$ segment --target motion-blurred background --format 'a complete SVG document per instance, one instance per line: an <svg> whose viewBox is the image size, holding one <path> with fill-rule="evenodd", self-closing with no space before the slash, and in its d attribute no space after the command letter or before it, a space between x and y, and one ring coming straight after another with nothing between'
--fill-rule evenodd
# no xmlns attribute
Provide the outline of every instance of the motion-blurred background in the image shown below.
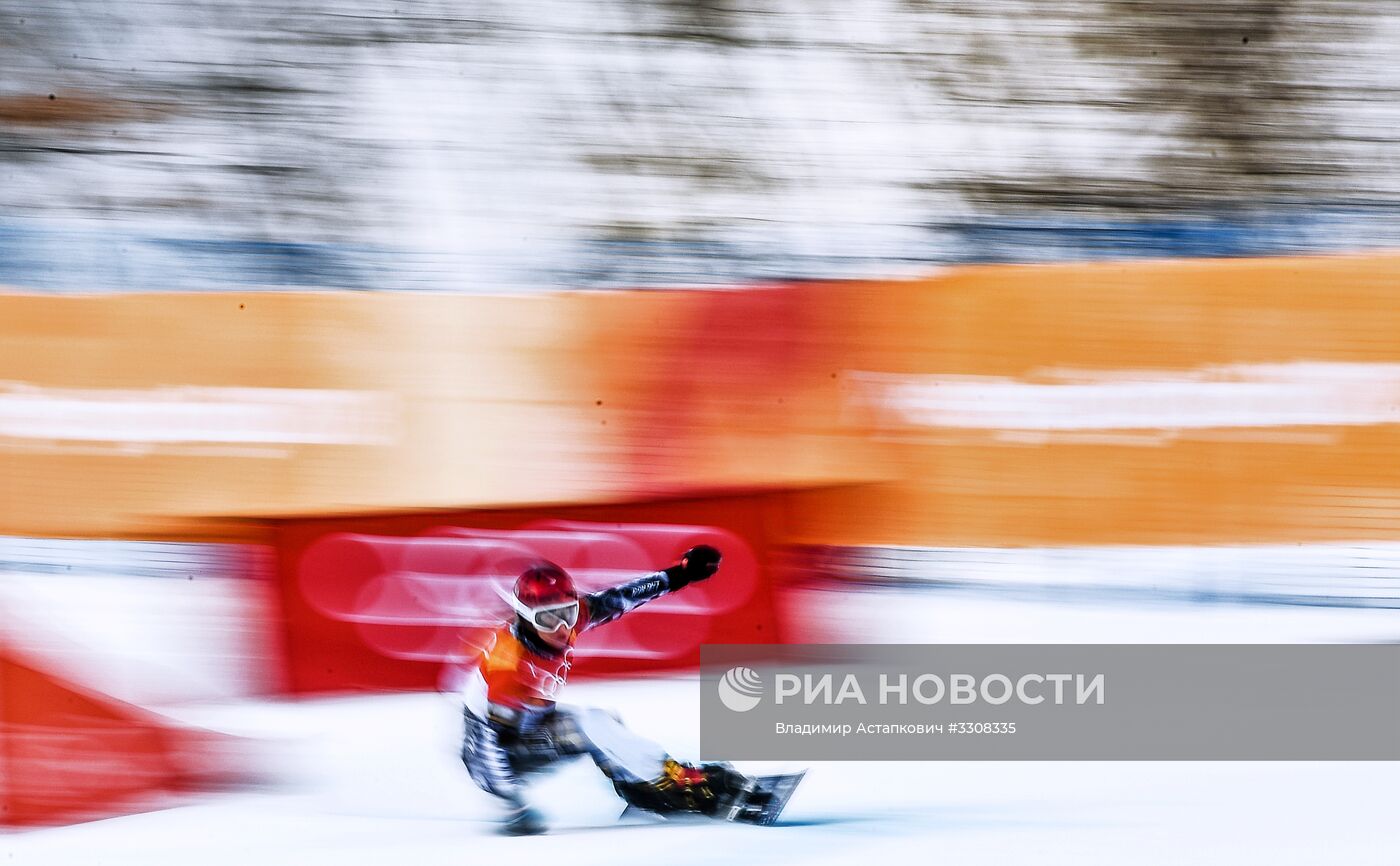
<svg viewBox="0 0 1400 866"><path fill-rule="evenodd" d="M705 0L457 2L52 2L37 0L0 8L0 100L1 280L31 287L95 290L306 286L483 290L728 283L759 278L862 276L946 262L1271 254L1390 244L1394 240L1397 10L1377 0L1047 0L796 2Z"/></svg>
<svg viewBox="0 0 1400 866"><path fill-rule="evenodd" d="M727 568L706 591L649 606L580 660L580 673L605 678L692 670L701 642L1267 642L1393 640L1400 636L1400 260L1397 65L1400 10L1378 0L988 0L475 2L0 2L0 397L0 824L48 824L152 807L151 791L203 790L239 776L227 737L187 725L200 705L435 688L460 632L503 615L484 588L523 554L547 554L594 583L660 567L699 540L725 547Z"/></svg>

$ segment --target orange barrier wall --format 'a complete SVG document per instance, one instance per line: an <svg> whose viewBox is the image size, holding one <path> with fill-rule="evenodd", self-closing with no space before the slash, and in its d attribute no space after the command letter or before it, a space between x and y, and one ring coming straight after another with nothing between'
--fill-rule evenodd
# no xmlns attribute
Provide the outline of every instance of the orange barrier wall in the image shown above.
<svg viewBox="0 0 1400 866"><path fill-rule="evenodd" d="M45 296L0 294L0 509L0 534L112 537L257 538L268 518L433 508L506 507L555 502L595 502L743 487L798 485L861 477L852 439L837 423L836 380L824 308L807 306L807 287L778 286L741 292L599 293L506 297L374 293Z"/></svg>
<svg viewBox="0 0 1400 866"><path fill-rule="evenodd" d="M803 494L793 538L810 543L993 546L1089 544L1198 544L1400 538L1400 271L1400 256L1148 262L958 268L917 281L843 287L832 302L849 310L855 340L843 361L845 418L884 446L883 483Z"/></svg>
<svg viewBox="0 0 1400 866"><path fill-rule="evenodd" d="M622 292L501 298L398 294L257 294L0 298L0 533L110 536L265 537L265 519L434 508L526 507L558 502L609 502L748 489L818 488L792 525L796 541L970 545L1228 542L1393 536L1400 510L1394 391L1399 390L1400 258L1368 257L961 267L909 282L808 284L719 292ZM843 482L876 482L852 491L833 487Z"/></svg>

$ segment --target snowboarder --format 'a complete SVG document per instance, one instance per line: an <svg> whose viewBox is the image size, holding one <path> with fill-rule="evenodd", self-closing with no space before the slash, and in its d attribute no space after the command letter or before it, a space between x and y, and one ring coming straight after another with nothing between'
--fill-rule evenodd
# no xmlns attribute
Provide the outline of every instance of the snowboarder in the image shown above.
<svg viewBox="0 0 1400 866"><path fill-rule="evenodd" d="M465 728L461 756L473 781L506 805L505 833L516 835L537 834L547 829L538 813L528 805L524 795L529 777L576 756L589 755L630 807L663 814L685 812L735 820L759 820L770 797L758 784L724 764L689 765L671 758L661 747L633 733L606 711L555 704L556 696L570 674L574 644L582 633L611 621L650 600L712 577L720 566L721 553L704 544L688 550L674 566L598 592L579 594L570 575L554 563L539 560L523 570L507 598L516 616L496 630L467 662L474 666L463 687Z"/></svg>

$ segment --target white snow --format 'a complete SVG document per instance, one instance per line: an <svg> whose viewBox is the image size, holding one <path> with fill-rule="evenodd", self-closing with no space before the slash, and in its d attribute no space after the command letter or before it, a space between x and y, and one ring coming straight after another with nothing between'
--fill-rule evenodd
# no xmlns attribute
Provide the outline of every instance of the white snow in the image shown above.
<svg viewBox="0 0 1400 866"><path fill-rule="evenodd" d="M399 694L276 704L245 704L184 710L187 719L266 739L267 756L279 758L280 781L258 789L206 795L182 807L79 825L0 836L0 861L9 866L89 866L389 864L546 863L783 863L822 864L922 862L949 864L1296 864L1394 864L1394 817L1400 766L1382 763L816 763L790 804L783 826L765 828L715 824L613 824L622 805L589 763L571 764L535 791L555 830L545 837L517 839L495 834L493 803L473 786L455 757L456 709L435 694ZM666 744L680 757L694 758L698 740L698 679L675 678L571 684L570 700L618 709L631 727Z"/></svg>

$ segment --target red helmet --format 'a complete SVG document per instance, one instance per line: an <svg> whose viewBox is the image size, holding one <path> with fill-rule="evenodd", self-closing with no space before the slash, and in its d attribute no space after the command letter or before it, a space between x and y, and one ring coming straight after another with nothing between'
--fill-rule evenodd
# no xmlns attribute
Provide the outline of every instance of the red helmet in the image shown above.
<svg viewBox="0 0 1400 866"><path fill-rule="evenodd" d="M526 622L543 632L553 632L563 629L572 629L577 620L579 607L577 591L569 574L553 563L541 560L528 566L516 580L512 594L511 605Z"/></svg>
<svg viewBox="0 0 1400 866"><path fill-rule="evenodd" d="M520 605L527 608L537 608L559 604L565 604L577 600L578 595L572 579L568 573L554 563L541 560L530 565L523 571L514 584L513 595Z"/></svg>

